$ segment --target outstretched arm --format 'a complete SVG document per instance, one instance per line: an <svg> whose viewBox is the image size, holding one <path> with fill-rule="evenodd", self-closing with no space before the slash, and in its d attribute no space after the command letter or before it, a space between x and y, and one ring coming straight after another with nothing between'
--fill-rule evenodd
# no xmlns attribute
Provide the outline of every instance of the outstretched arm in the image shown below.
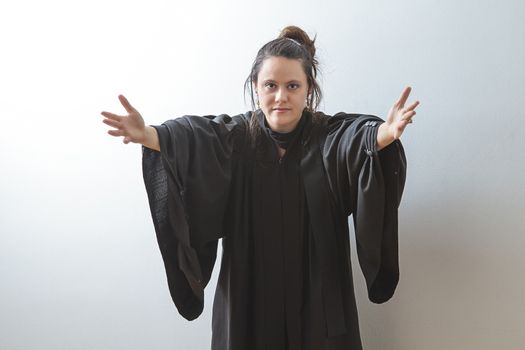
<svg viewBox="0 0 525 350"><path fill-rule="evenodd" d="M406 87L402 93L399 99L391 108L388 114L386 122L381 124L378 129L377 140L377 149L380 150L387 146L395 140L399 139L405 128L410 123L412 123L412 118L416 113L415 108L419 105L419 101L416 101L409 106L405 108L405 104L411 91L411 87Z"/></svg>
<svg viewBox="0 0 525 350"><path fill-rule="evenodd" d="M108 134L118 137L122 136L124 137L123 141L126 145L130 142L139 143L153 150L160 151L160 148L158 136L156 129L150 126L145 126L144 120L140 114L129 102L123 95L119 95L119 100L126 110L128 114L126 115L118 115L108 112L100 112L106 118L102 121L108 125L115 128L117 130L109 130Z"/></svg>

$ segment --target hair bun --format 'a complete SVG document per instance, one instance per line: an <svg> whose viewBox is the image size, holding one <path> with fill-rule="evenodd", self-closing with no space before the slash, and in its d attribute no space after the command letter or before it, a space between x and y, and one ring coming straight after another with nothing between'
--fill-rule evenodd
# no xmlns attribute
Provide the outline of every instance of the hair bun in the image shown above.
<svg viewBox="0 0 525 350"><path fill-rule="evenodd" d="M296 41L305 47L311 55L312 58L315 57L316 48L315 47L315 41L316 37L314 37L314 40L311 40L307 33L300 28L296 26L288 26L282 29L280 33L279 38L287 38L292 39Z"/></svg>

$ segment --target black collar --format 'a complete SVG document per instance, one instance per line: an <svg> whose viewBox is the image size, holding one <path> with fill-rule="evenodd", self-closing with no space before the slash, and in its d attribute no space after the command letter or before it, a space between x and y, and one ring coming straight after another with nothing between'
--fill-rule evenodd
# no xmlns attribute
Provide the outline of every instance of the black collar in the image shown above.
<svg viewBox="0 0 525 350"><path fill-rule="evenodd" d="M260 112L259 115L259 121L261 126L275 143L281 148L287 150L291 146L301 133L308 118L308 114L305 109L303 112L300 120L296 126L292 131L286 133L282 133L274 131L270 128L266 120L264 113Z"/></svg>

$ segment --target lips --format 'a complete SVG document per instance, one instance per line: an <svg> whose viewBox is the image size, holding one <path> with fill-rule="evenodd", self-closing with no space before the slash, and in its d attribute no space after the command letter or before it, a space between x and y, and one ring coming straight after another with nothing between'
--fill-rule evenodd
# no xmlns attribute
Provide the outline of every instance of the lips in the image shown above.
<svg viewBox="0 0 525 350"><path fill-rule="evenodd" d="M272 110L277 111L288 111L291 109L289 108L275 108Z"/></svg>

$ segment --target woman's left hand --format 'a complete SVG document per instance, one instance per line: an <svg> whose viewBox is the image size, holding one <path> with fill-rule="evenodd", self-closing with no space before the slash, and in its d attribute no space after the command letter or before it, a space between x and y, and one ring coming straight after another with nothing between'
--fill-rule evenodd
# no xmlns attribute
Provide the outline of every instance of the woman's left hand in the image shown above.
<svg viewBox="0 0 525 350"><path fill-rule="evenodd" d="M419 101L416 101L407 107L404 106L409 96L411 91L411 87L406 87L403 91L400 97L397 102L393 105L389 111L385 124L385 128L390 137L394 140L399 139L405 128L409 123L412 123L412 119L416 113L415 108L419 105Z"/></svg>

